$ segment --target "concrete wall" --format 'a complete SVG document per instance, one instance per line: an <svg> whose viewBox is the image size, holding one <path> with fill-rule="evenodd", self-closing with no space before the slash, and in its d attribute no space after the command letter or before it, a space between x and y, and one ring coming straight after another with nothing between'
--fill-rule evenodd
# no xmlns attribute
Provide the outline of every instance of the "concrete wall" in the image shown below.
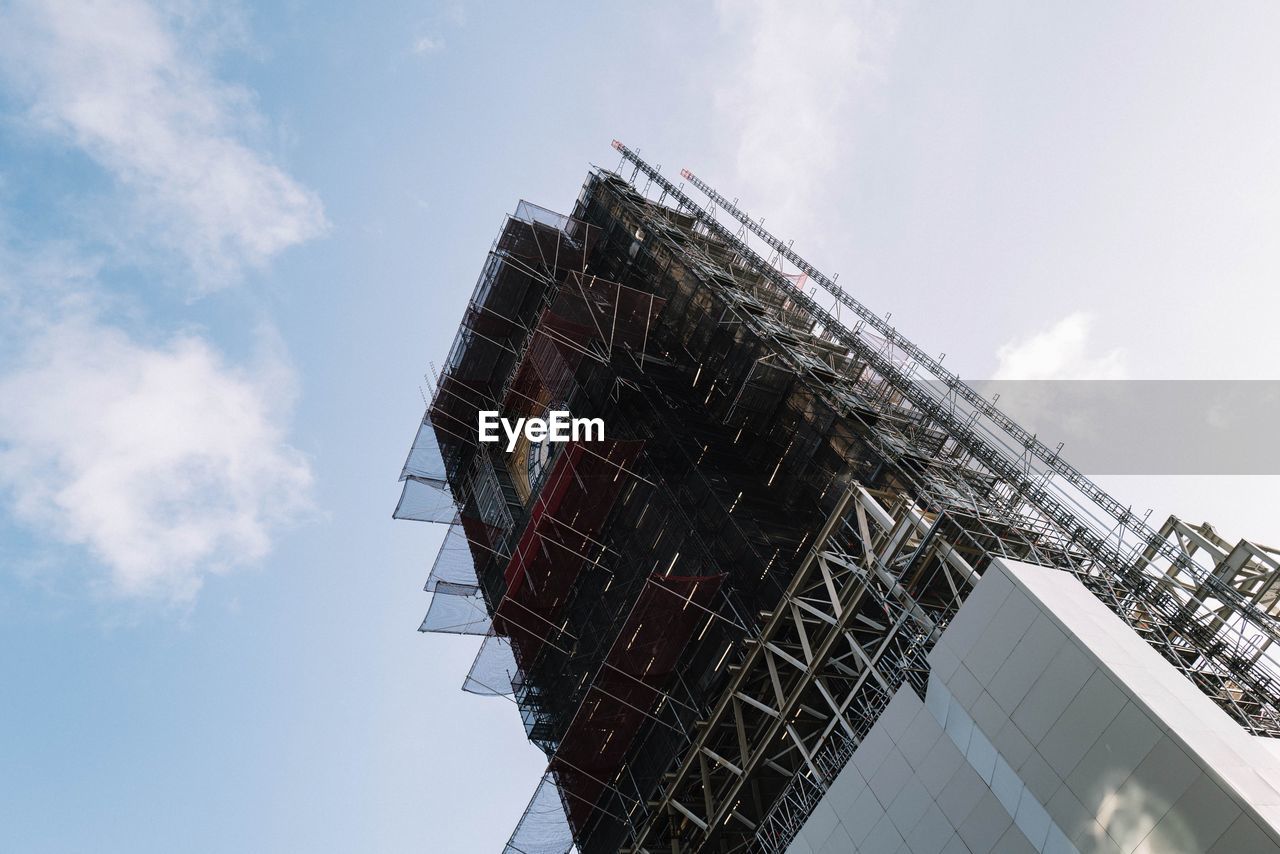
<svg viewBox="0 0 1280 854"><path fill-rule="evenodd" d="M898 693L788 850L793 854L852 852L979 854L990 852L1232 852L1280 852L1280 753L1245 732L1068 574L1025 564L995 561L930 655L932 670L924 703L907 687Z"/></svg>

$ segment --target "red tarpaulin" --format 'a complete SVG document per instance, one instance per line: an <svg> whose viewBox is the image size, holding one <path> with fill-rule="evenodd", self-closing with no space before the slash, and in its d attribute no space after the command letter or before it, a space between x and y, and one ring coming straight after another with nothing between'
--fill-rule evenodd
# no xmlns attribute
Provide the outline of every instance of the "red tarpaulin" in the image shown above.
<svg viewBox="0 0 1280 854"><path fill-rule="evenodd" d="M595 553L594 540L628 477L622 472L635 458L644 443L637 441L607 440L587 443L575 442L567 444L558 456L532 508L529 520L505 572L506 590L495 615L495 629L513 638L517 660L522 667L530 663L552 629L588 554Z"/></svg>
<svg viewBox="0 0 1280 854"><path fill-rule="evenodd" d="M598 675L559 746L551 764L565 792L570 821L578 833L585 827L605 786L611 784L639 728L654 711L664 685L698 625L707 619L708 610L724 576L654 576L646 583Z"/></svg>

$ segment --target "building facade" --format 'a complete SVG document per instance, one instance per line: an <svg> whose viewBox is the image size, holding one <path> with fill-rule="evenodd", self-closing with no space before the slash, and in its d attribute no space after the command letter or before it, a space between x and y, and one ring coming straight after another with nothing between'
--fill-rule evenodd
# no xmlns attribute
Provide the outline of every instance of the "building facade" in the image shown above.
<svg viewBox="0 0 1280 854"><path fill-rule="evenodd" d="M831 785L788 848L790 854L829 852L1051 852L1144 852L1267 852L1280 846L1280 753L1275 739L1249 734L1072 576L1055 570L996 558L929 654L930 674L923 699L908 687L901 688Z"/></svg>
<svg viewBox="0 0 1280 854"><path fill-rule="evenodd" d="M684 179L708 197L702 205L619 143L621 171L594 170L569 216L521 202L493 244L407 461L397 516L448 526L426 589L434 594L422 629L484 636L464 689L513 698L549 766L507 850L609 852L928 850L947 824L952 850L995 850L983 844L1066 845L1097 828L1055 810L1052 795L1017 754L998 753L1012 775L983 777L987 752L978 760L973 818L945 808L915 766L894 764L902 807L858 763L900 754L908 724L935 738L964 725L998 747L995 710L971 708L967 681L1028 646L1010 627L988 643L964 645L965 624L978 620L1016 627L999 614L967 619L994 586L1048 577L1087 599L1240 737L1268 743L1280 733L1280 705L1270 647L1279 638L1275 554L1247 542L1233 547L1176 519L1154 530L722 197L687 172ZM557 412L604 421L603 440L479 442L481 412L516 421ZM1212 778L1239 812L1221 832L1246 833L1243 815L1272 841L1265 784L1247 792ZM1157 726L1170 722L1100 659L1095 670ZM1038 804L1032 833L1020 831L1013 781ZM1113 829L1091 791L1076 795L1107 841ZM1171 737L1204 775L1215 760L1176 732ZM1057 632L1083 656L1099 639L1058 624ZM928 816L938 831L916 848L909 833ZM1059 607L1054 592L1036 599L1048 621ZM1017 669L1020 682L1047 665L1036 660ZM874 817L863 791L880 792ZM1058 694L1064 715L1076 695ZM1058 763L1059 788L1073 779ZM1023 582L1030 597L1046 584Z"/></svg>

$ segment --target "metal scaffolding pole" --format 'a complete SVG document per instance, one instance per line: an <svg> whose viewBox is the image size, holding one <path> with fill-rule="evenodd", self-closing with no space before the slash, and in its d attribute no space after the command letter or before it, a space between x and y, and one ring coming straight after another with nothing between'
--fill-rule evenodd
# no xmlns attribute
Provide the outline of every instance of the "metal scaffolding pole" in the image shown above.
<svg viewBox="0 0 1280 854"><path fill-rule="evenodd" d="M857 316L928 371L948 389L1005 432L1021 447L1108 513L1117 523L1133 531L1159 553L1172 560L1185 571L1193 572L1197 568L1187 557L1165 543L1163 537L1132 513L1131 509L1113 497L1061 457L1059 448L1050 448L931 356L901 334L885 320L850 295L845 290L759 224L737 206L688 170L683 168L680 175L771 249L817 283L841 304L853 310ZM1258 609L1231 587L1210 576L1202 581L1218 596L1239 600L1236 604L1240 611L1257 621L1260 629L1269 635L1272 641L1280 641L1280 626L1272 615ZM624 147L618 149L629 159L633 158Z"/></svg>

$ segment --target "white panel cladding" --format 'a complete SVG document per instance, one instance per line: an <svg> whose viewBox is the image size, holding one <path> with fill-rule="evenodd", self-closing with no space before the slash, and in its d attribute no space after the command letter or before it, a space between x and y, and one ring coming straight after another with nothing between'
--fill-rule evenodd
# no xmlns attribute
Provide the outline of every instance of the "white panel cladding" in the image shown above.
<svg viewBox="0 0 1280 854"><path fill-rule="evenodd" d="M941 697L943 718L940 722L908 686L898 692L789 848L790 854L843 854L860 851L869 854L941 854L945 852L1031 852L1043 849L1028 839L1022 825L1039 834L1048 824L1036 820L1047 812L1028 810L1021 824L1016 821L1024 786L1017 782L1012 801L1004 790L1009 807L993 793L988 781L994 778L999 755L989 738L978 730L958 702L943 687L929 693ZM944 731L947 710L953 708L950 725L965 736L966 753L959 749L956 738Z"/></svg>
<svg viewBox="0 0 1280 854"><path fill-rule="evenodd" d="M796 854L1037 852L1280 852L1280 791L1280 747L1249 736L1067 573L996 560L930 654L932 673L923 703L908 686L900 690L822 802L824 807L804 826L789 851Z"/></svg>
<svg viewBox="0 0 1280 854"><path fill-rule="evenodd" d="M1069 574L1039 567L996 560L973 593L981 605L971 611L966 602L931 654L940 687L936 697L931 684L928 705L935 714L945 706L943 688L956 699L973 695L972 678L981 685L975 701L961 703L974 722L973 733L983 733L1049 819L1080 851L1280 851L1276 820L1280 815L1280 751L1255 748L1260 739L1250 736ZM1040 813L1029 807L1019 827L1043 850L1059 850L1052 831L1039 843ZM993 789L1008 803L1013 780L993 775ZM1001 650L991 639L1016 635L1015 648ZM964 733L965 724L944 718L947 732ZM1001 631L993 626L1008 619L1012 627ZM996 589L978 598L988 582Z"/></svg>

